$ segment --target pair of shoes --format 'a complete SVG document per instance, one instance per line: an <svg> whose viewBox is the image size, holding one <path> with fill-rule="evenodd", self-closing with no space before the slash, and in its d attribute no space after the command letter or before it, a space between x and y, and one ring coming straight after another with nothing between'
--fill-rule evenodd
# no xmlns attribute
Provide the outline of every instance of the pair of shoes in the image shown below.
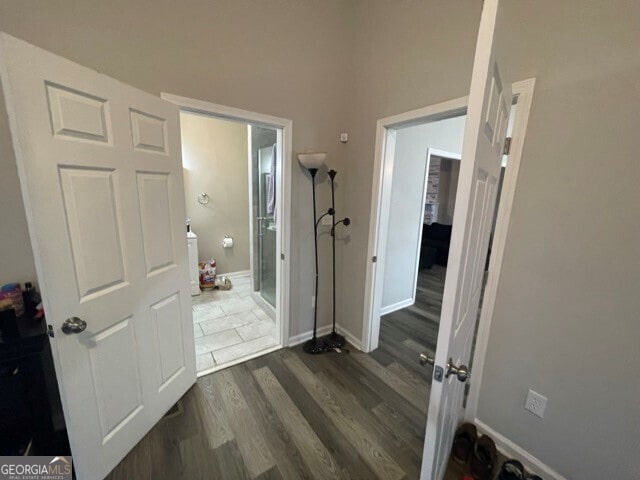
<svg viewBox="0 0 640 480"><path fill-rule="evenodd" d="M511 459L504 462L501 467L499 474L496 480L543 480L538 475L532 474L527 474L524 467L522 463L513 459Z"/></svg>
<svg viewBox="0 0 640 480"><path fill-rule="evenodd" d="M457 429L453 442L451 456L457 463L469 465L471 473L476 480L492 480L497 463L497 450L492 439L485 435L478 438L478 434L475 425L468 423L464 423Z"/></svg>

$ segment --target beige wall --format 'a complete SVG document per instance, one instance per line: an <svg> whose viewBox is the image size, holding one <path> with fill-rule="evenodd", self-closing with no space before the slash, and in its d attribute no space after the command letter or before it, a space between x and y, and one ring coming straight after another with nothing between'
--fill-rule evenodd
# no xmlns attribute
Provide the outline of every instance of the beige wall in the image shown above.
<svg viewBox="0 0 640 480"><path fill-rule="evenodd" d="M362 330L364 295L372 185L376 121L381 118L468 94L475 43L482 4L478 2L464 2L414 1L392 2L381 0L359 0L354 51L355 81L357 88L351 101L354 117L349 144L347 180L344 194L347 213L353 220L350 230L350 242L345 244L342 254L344 298L353 300L338 304L339 322L360 338Z"/></svg>
<svg viewBox="0 0 640 480"><path fill-rule="evenodd" d="M0 2L0 30L152 93L166 92L286 118L293 120L293 152L311 148L328 151L330 164L340 172L341 179L347 148L339 142L339 132L347 130L351 123L350 112L353 29L354 5L350 1L214 0L209 1L97 0L23 0ZM311 330L312 324L311 297L313 293L313 243L310 183L307 175L294 159L292 177L292 202L291 285L290 310L292 335ZM18 190L15 162L10 142L1 141L0 146L0 181L10 187L0 191L0 203L12 208L2 212L3 232L0 242L0 282L17 278L33 279L34 274L12 272L35 272ZM323 261L318 314L321 325L330 323L330 272ZM330 198L328 184L318 181L318 205L327 207ZM0 113L0 140L8 138L4 108ZM330 248L329 236L321 242L321 257L329 260ZM338 203L342 202L342 188L337 188ZM4 264L11 268L5 275Z"/></svg>
<svg viewBox="0 0 640 480"><path fill-rule="evenodd" d="M482 386L478 418L570 479L637 479L640 468L638 423L640 388L636 373L640 368L637 341L640 336L640 295L640 228L635 207L640 203L640 164L637 153L640 95L640 2L631 1L538 0L534 2L510 1L505 2L508 28L505 44L514 79L538 77L514 203ZM350 142L346 205L355 219L351 242L343 251L345 297L361 300L364 282L375 127L376 119L467 94L481 2L395 2L368 0L360 2L356 63L358 89L355 104L354 142ZM527 388L531 387L549 398L545 419L540 420L523 410ZM344 303L343 317L356 334L361 332L362 302Z"/></svg>
<svg viewBox="0 0 640 480"><path fill-rule="evenodd" d="M507 2L510 54L519 78L532 73L538 77L518 181L486 361L478 417L571 479L637 479L640 474L640 399L640 384L627 373L640 371L637 343L640 336L640 224L636 207L640 204L640 168L637 133L640 129L640 2L619 0L614 2L580 1ZM521 408L529 386L549 398L545 419L539 420Z"/></svg>
<svg viewBox="0 0 640 480"><path fill-rule="evenodd" d="M248 180L248 136L246 124L228 121L190 113L180 113L180 119L187 216L190 218L192 231L198 236L198 251L200 261L216 258L218 273L228 273L250 270L249 205ZM234 247L226 249L222 247L222 240L226 234L234 239ZM204 206L198 202L198 195L204 191L210 198L210 202Z"/></svg>
<svg viewBox="0 0 640 480"><path fill-rule="evenodd" d="M640 58L638 53L640 5L636 0L539 0L532 2L506 0L509 28L507 46L514 79L538 78L509 230L480 401L479 418L570 479L636 478L640 470L638 412L640 355L636 353L639 336L640 226L635 208L640 202L640 164L637 152ZM309 147L327 149L338 173L338 213L354 219L337 252L342 270L338 310L341 323L360 336L376 119L467 94L481 5L478 1L299 0L229 0L213 2L47 1L25 0L0 4L0 29L154 93L166 91L294 119L294 152ZM310 328L313 260L308 178L293 164L292 335ZM546 418L538 421L521 408L528 386L549 397ZM10 146L0 145L3 172L16 176ZM328 322L327 287L323 282L319 304L322 323ZM19 207L16 188L1 192L2 202ZM15 215L17 241L26 242L23 217ZM351 133L347 146L339 144L336 136L342 129ZM320 205L327 204L327 187L322 184ZM17 264L32 264L27 250ZM324 259L330 243L322 241Z"/></svg>
<svg viewBox="0 0 640 480"><path fill-rule="evenodd" d="M4 97L0 94L0 226L0 285L11 282L21 282L30 281L37 283L36 273L27 225L14 156L4 101Z"/></svg>

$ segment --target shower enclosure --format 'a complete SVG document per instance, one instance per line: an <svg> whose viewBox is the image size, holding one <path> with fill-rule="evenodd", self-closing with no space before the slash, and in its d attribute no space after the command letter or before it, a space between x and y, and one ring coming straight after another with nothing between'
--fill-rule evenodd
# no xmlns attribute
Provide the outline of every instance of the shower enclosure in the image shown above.
<svg viewBox="0 0 640 480"><path fill-rule="evenodd" d="M260 297L272 307L276 307L276 267L277 245L276 238L277 226L275 210L275 202L276 194L275 189L277 161L277 130L253 125L251 129L251 176L253 236L253 289Z"/></svg>

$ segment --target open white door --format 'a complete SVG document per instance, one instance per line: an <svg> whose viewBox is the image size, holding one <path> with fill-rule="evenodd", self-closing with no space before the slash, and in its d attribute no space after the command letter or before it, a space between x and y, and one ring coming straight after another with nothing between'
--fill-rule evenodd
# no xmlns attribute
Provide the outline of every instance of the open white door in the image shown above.
<svg viewBox="0 0 640 480"><path fill-rule="evenodd" d="M194 383L196 377L185 225L185 209L177 106L2 33L1 40L2 78L40 287L43 294L47 323L51 326L53 354L76 471L80 479L102 479Z"/></svg>
<svg viewBox="0 0 640 480"><path fill-rule="evenodd" d="M494 209L504 143L512 98L510 84L496 50L495 31L499 15L498 0L485 0L482 12L473 69L463 144L460 175L456 199L456 205L435 361L434 376L431 390L425 439L421 478L439 480L443 478L455 430L462 416L462 403L464 395L464 372L460 369L459 380L454 368L468 365L482 286L483 276Z"/></svg>

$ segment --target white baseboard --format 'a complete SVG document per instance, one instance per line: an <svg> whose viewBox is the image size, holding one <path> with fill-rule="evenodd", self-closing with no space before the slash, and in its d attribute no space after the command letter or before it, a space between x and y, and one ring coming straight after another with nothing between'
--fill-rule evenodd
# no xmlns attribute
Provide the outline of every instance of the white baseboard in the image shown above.
<svg viewBox="0 0 640 480"><path fill-rule="evenodd" d="M337 323L336 328L337 332L343 335L348 342L354 346L358 350L362 351L362 345L361 340L362 339L358 338L349 331Z"/></svg>
<svg viewBox="0 0 640 480"><path fill-rule="evenodd" d="M309 329L309 331L293 336L289 338L287 346L291 347L305 342L313 337L313 331ZM317 336L319 337L330 333L332 329L331 324L326 326L320 327L317 330Z"/></svg>
<svg viewBox="0 0 640 480"><path fill-rule="evenodd" d="M243 277L251 276L251 271L249 270L245 270L243 271L239 271L227 273L217 273L217 275L219 275L227 277L231 279Z"/></svg>
<svg viewBox="0 0 640 480"><path fill-rule="evenodd" d="M382 316L413 305L415 302L415 298L409 298L385 307L381 307L380 314Z"/></svg>
<svg viewBox="0 0 640 480"><path fill-rule="evenodd" d="M567 480L566 478L516 444L481 421L476 418L474 422L480 432L487 435L494 440L497 448L500 452L508 458L513 458L522 462L526 469L541 476L546 479L559 480Z"/></svg>
<svg viewBox="0 0 640 480"><path fill-rule="evenodd" d="M337 324L336 327L337 332L343 335L347 341L357 349L362 351L361 344L361 340L353 335L352 333ZM290 337L287 346L291 347L303 343L312 338L313 332L311 330L300 334ZM317 336L324 336L332 331L332 325L329 325L318 328L317 332Z"/></svg>

